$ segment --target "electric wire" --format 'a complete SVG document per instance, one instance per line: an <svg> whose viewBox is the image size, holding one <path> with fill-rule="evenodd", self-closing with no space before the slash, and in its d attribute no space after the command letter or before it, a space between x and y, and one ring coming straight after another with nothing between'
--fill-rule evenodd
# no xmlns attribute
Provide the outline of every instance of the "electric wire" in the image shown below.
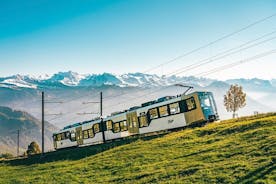
<svg viewBox="0 0 276 184"><path fill-rule="evenodd" d="M254 26L272 18L276 16L276 13L274 13L268 16L258 20L243 27L235 31L225 35L215 40L208 43L197 48L187 52L172 59L158 65L150 68L144 71L143 73L147 73L150 71L154 70L163 66L174 62L182 58L192 54L210 46L220 41L230 37L241 32L250 28Z"/></svg>

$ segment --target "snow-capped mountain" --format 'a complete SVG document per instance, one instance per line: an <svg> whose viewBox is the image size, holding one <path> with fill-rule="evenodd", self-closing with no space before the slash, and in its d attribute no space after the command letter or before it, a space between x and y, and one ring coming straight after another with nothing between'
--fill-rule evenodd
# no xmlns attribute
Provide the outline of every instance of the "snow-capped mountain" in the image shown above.
<svg viewBox="0 0 276 184"><path fill-rule="evenodd" d="M44 80L45 83L60 83L66 86L78 86L81 80L85 79L88 75L83 74L79 74L75 72L70 71L68 72L60 72L56 74L55 74L50 78L46 80ZM42 80L39 82L43 82L44 81Z"/></svg>
<svg viewBox="0 0 276 184"><path fill-rule="evenodd" d="M159 76L154 74L132 73L117 75L108 73L98 74L79 74L75 72L70 71L68 72L60 72L55 74L50 77L46 75L46 77L39 77L16 75L4 78L0 78L0 87L21 88L43 88L47 87L78 86L80 87L85 86L92 86L96 87L106 85L112 85L122 87L149 87L164 86L171 85L177 83L182 83L199 86L203 87L208 85L214 81L214 80L203 78L197 78L192 76L188 77L170 76Z"/></svg>
<svg viewBox="0 0 276 184"><path fill-rule="evenodd" d="M178 83L182 83L187 85L191 85L195 87L205 87L211 85L210 87L215 86L215 87L224 86L230 84L238 84L243 86L244 88L252 90L260 90L273 91L276 87L275 83L276 79L270 80L272 81L253 78L255 79L231 79L223 82L221 81L205 78L199 78L192 76L159 76L154 74L132 73L125 74L119 75L109 73L97 74L79 74L75 72L70 71L68 72L60 72L55 74L51 76L46 75L37 77L26 75L15 75L7 77L0 78L0 87L11 88L30 88L34 89L38 88L44 88L77 87L94 87L107 86L130 87L155 87L172 85Z"/></svg>
<svg viewBox="0 0 276 184"><path fill-rule="evenodd" d="M12 87L29 88L37 88L37 85L35 84L35 80L34 80L28 76L18 75L19 74L8 77L4 78L0 78L0 87L9 87L14 88Z"/></svg>

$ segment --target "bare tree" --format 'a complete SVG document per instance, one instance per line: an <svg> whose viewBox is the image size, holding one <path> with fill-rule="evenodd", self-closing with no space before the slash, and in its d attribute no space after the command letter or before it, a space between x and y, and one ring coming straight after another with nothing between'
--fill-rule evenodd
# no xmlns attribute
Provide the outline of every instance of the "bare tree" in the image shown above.
<svg viewBox="0 0 276 184"><path fill-rule="evenodd" d="M233 118L237 117L236 116L236 113L238 110L246 105L246 93L243 92L242 87L243 86L238 86L236 83L235 85L231 85L229 90L227 92L225 96L224 94L224 106L225 106L227 111L229 112L233 112Z"/></svg>

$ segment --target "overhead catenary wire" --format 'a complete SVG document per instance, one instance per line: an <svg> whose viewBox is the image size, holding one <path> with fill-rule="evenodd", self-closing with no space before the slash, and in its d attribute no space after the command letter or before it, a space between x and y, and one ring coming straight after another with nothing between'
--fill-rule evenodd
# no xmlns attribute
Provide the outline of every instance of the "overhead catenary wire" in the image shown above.
<svg viewBox="0 0 276 184"><path fill-rule="evenodd" d="M83 103L81 104L85 106L85 107L79 109L79 111L86 109L88 106L86 105L92 104L90 103L96 104L94 103L98 104L101 102L86 102L88 103ZM50 119L46 121L51 121L62 118L62 116L58 116L60 117L55 117L51 119ZM61 114L64 116L72 113L74 111L70 111L68 112ZM95 97L99 95L99 94L93 96L95 96ZM82 113L78 113L76 114L80 114ZM86 114L88 114L87 112ZM94 112L93 114L95 114ZM98 112L97 114L99 114Z"/></svg>
<svg viewBox="0 0 276 184"><path fill-rule="evenodd" d="M223 36L215 40L201 46L185 53L176 57L172 59L162 63L156 66L150 68L144 71L143 73L147 73L158 68L163 67L163 66L174 62L180 59L192 54L210 46L225 39L237 34L254 26L261 23L266 21L276 16L276 13L274 13L268 16L253 22L237 30Z"/></svg>
<svg viewBox="0 0 276 184"><path fill-rule="evenodd" d="M262 58L269 55L274 54L276 53L276 49L272 49L274 50L270 50L253 56L249 58L243 59L229 64L225 65L212 69L213 70L202 72L195 75L200 76L206 76L216 72L228 69L236 66L242 64L252 61L256 60L257 59Z"/></svg>
<svg viewBox="0 0 276 184"><path fill-rule="evenodd" d="M235 48L232 48L228 50L215 55L216 56L214 56L201 60L194 64L190 65L186 67L181 67L183 68L178 69L174 72L169 73L168 75L176 75L184 72L185 71L190 71L197 68L201 67L207 64L209 64L226 57L240 52L256 46L266 43L272 40L276 39L276 36L269 38L265 40L259 42L246 47L240 49L235 51L231 52L230 51L235 50ZM242 46L237 46L240 47L245 46L245 44L240 45ZM253 40L255 41L261 39L259 38L257 39ZM276 33L276 31L274 31L273 34ZM251 44L253 42L251 41L250 41ZM246 43L247 45L249 42ZM228 53L229 51L230 53ZM225 55L222 55L223 54Z"/></svg>

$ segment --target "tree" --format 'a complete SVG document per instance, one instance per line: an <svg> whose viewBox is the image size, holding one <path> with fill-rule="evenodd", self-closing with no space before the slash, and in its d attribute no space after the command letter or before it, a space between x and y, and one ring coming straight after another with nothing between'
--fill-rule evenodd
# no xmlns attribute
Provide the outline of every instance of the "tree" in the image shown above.
<svg viewBox="0 0 276 184"><path fill-rule="evenodd" d="M39 145L35 142L33 142L28 146L27 153L28 156L41 153L41 151Z"/></svg>
<svg viewBox="0 0 276 184"><path fill-rule="evenodd" d="M235 85L231 85L229 90L227 92L225 96L224 94L224 106L225 106L227 111L229 112L233 112L233 118L235 118L236 114L236 113L238 110L246 105L246 93L243 92L242 87L243 86L238 86L236 83Z"/></svg>

